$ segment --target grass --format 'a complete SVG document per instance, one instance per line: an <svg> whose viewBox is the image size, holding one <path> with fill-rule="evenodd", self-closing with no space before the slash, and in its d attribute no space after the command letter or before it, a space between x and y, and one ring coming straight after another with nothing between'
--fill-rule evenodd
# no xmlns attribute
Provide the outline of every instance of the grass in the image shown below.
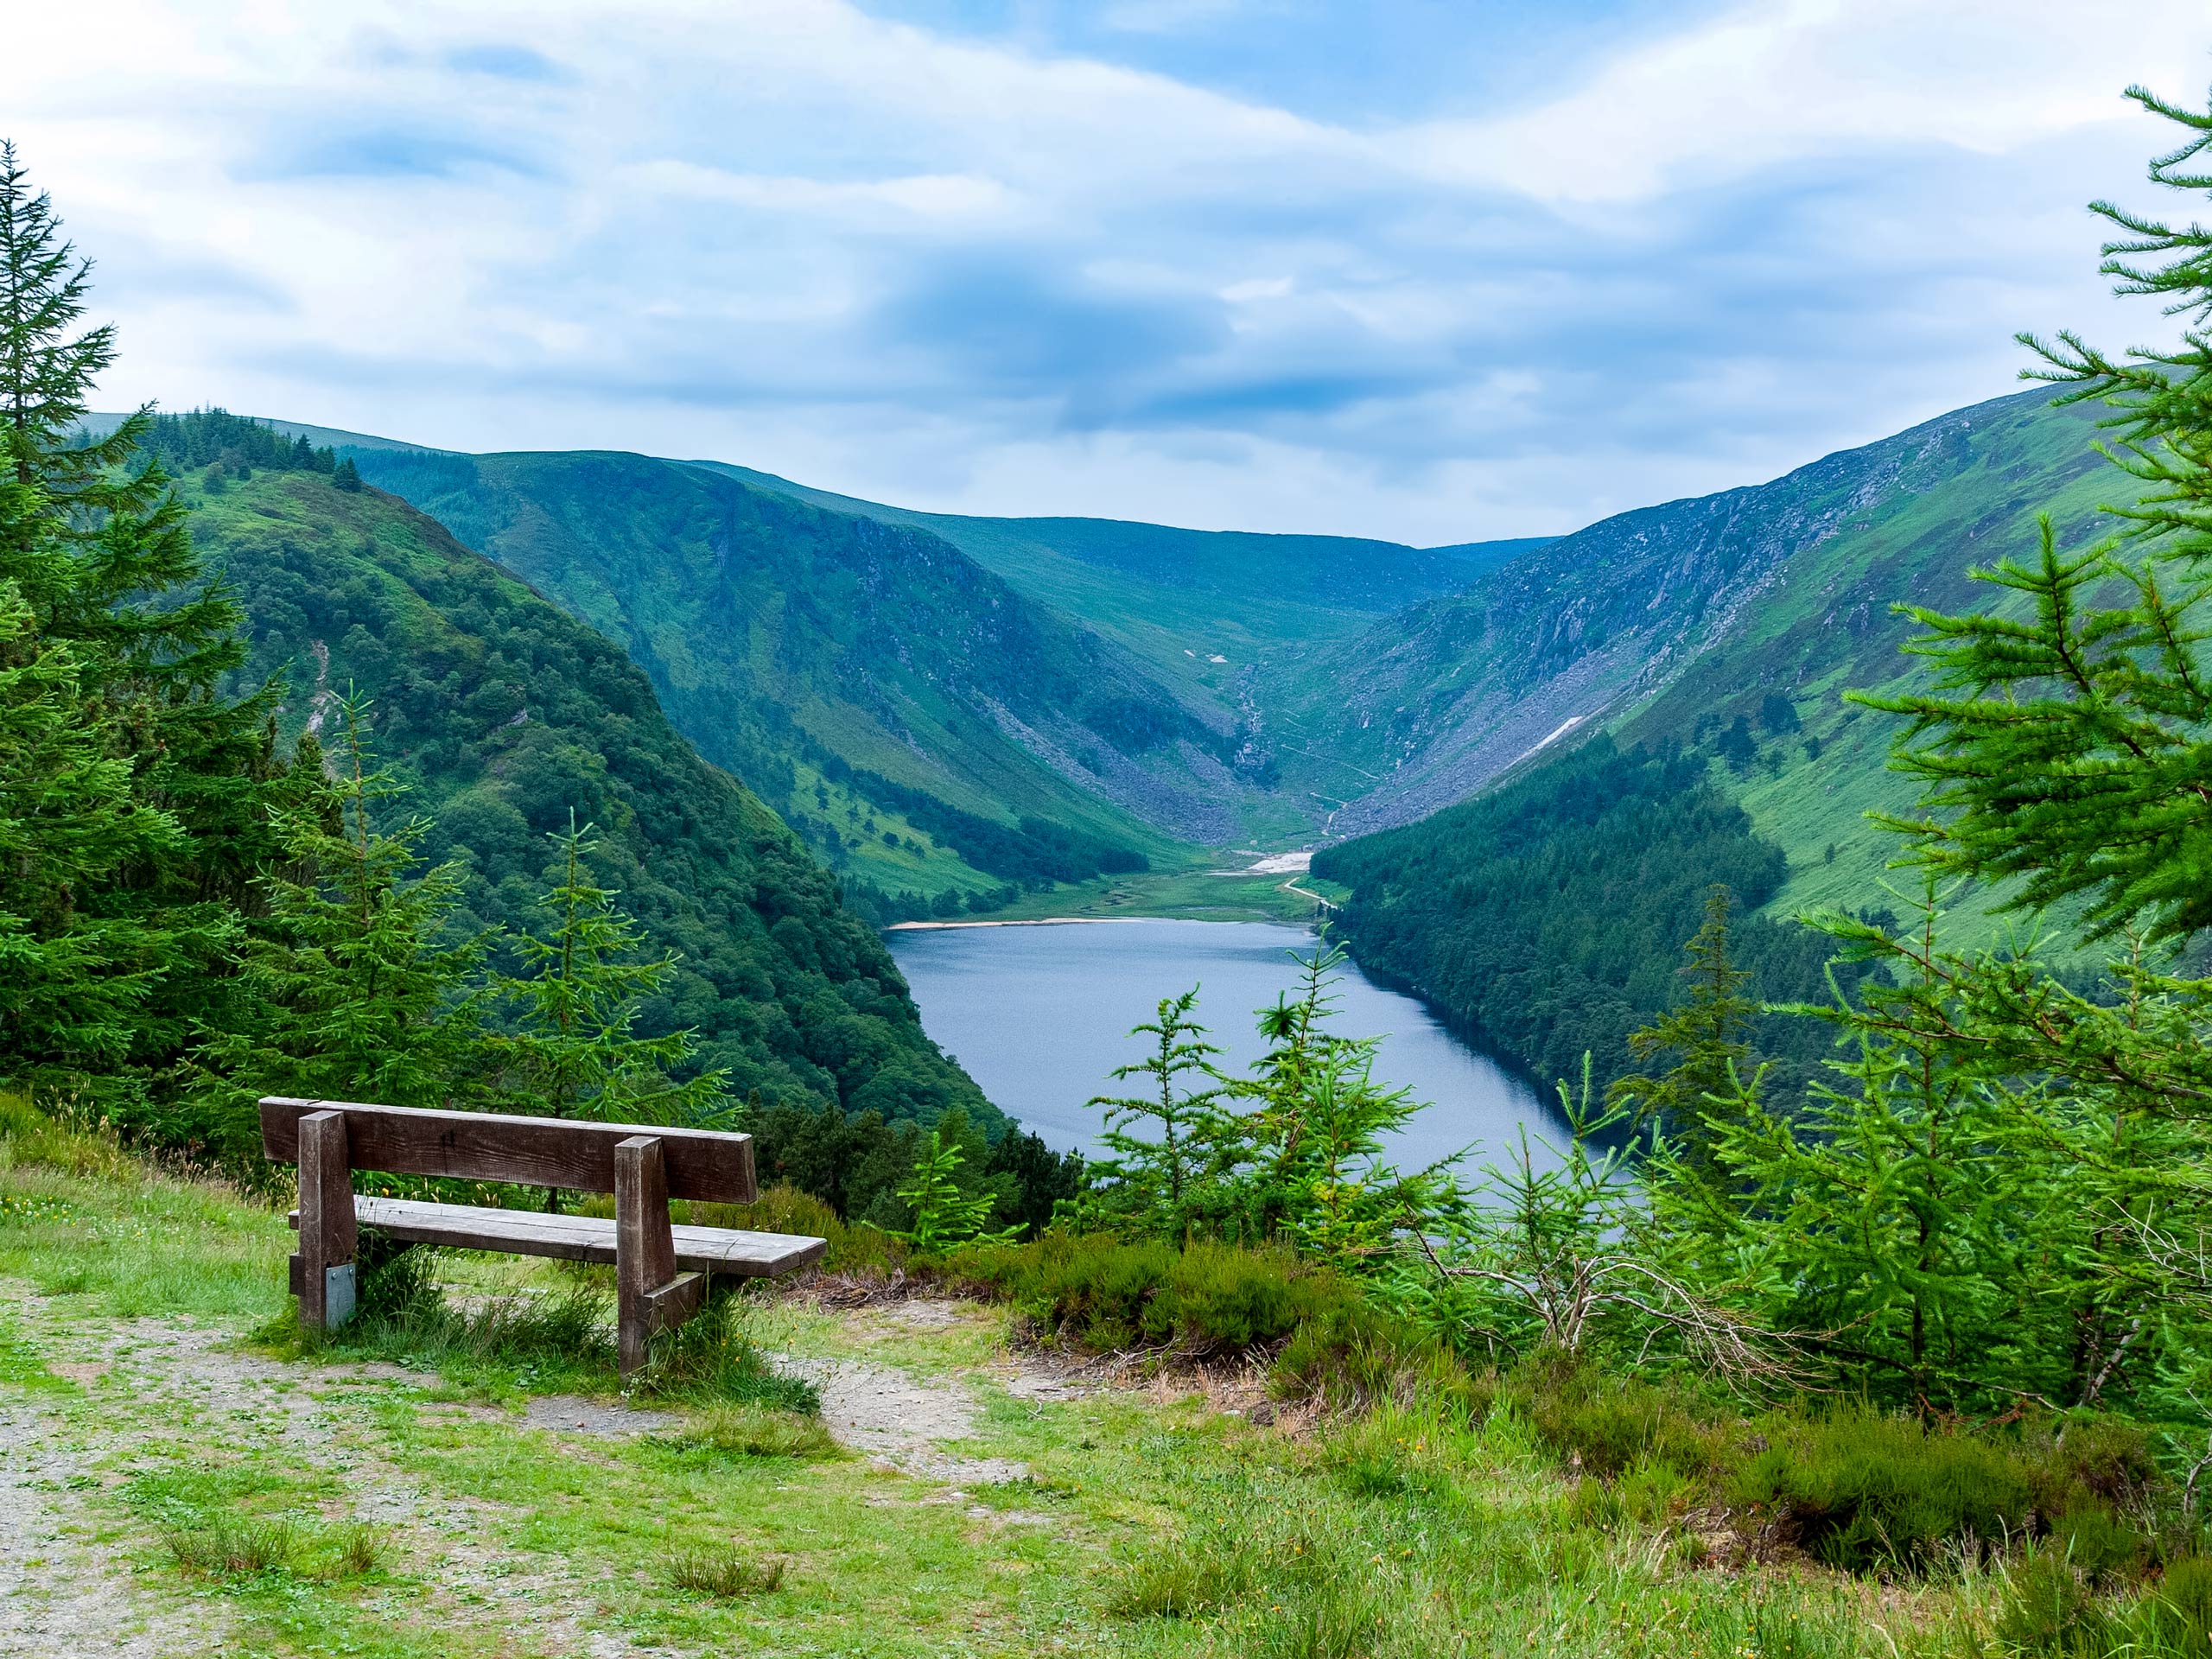
<svg viewBox="0 0 2212 1659"><path fill-rule="evenodd" d="M2202 1637L2212 1573L2192 1555L2099 1564L2109 1544L2081 1528L1999 1558L1939 1548L1885 1585L1811 1565L1735 1569L1698 1565L1685 1506L1740 1465L1681 1402L1619 1395L1613 1413L1538 1411L1560 1389L1420 1387L1295 1435L1249 1427L1172 1385L1048 1402L1002 1389L1007 1311L970 1307L937 1325L874 1307L840 1314L738 1297L699 1362L705 1392L662 1400L683 1421L667 1432L608 1437L545 1432L499 1403L601 1373L547 1346L596 1287L551 1265L442 1254L426 1262L442 1337L319 1348L256 1350L248 1338L284 1313L283 1221L226 1189L135 1169L106 1175L84 1147L32 1164L15 1135L0 1192L0 1403L26 1406L44 1433L22 1448L24 1491L62 1517L58 1572L97 1546L132 1605L207 1622L208 1644L274 1656L348 1651L396 1659L569 1653L582 1628L664 1654L1090 1655L1141 1659L1254 1655L1432 1655L1942 1659L2128 1649L2141 1659L2212 1659ZM983 1404L976 1433L950 1454L1020 1461L1029 1478L997 1486L906 1476L840 1451L816 1417L730 1393L720 1355L789 1353L906 1371L919 1387L963 1377ZM2066 1465L2037 1452L2038 1494L2075 1489L2124 1516L2131 1474L2124 1449L2088 1452ZM154 1289L200 1281L193 1306L139 1313ZM403 1368L363 1371L355 1361L391 1354Z"/></svg>
<svg viewBox="0 0 2212 1659"><path fill-rule="evenodd" d="M1104 876L1025 895L1013 905L976 919L991 921L1034 920L1049 918L1167 918L1306 923L1315 912L1312 900L1285 887L1287 880L1309 886L1305 878L1216 874L1240 868L1252 860L1232 850L1198 854L1191 863L1172 868L1165 854L1154 861L1161 867L1145 874ZM1311 838L1311 829L1298 831L1290 844ZM1276 844L1264 837L1241 845Z"/></svg>
<svg viewBox="0 0 2212 1659"><path fill-rule="evenodd" d="M385 1544L375 1529L356 1522L329 1530L308 1529L294 1520L217 1516L199 1527L174 1529L164 1534L165 1545L179 1568L189 1576L211 1579L278 1573L305 1580L330 1580L363 1579L379 1570L385 1561Z"/></svg>
<svg viewBox="0 0 2212 1659"><path fill-rule="evenodd" d="M678 1588L721 1599L732 1599L773 1592L783 1585L788 1563L780 1558L758 1559L737 1548L683 1549L671 1554L666 1570L669 1581Z"/></svg>
<svg viewBox="0 0 2212 1659"><path fill-rule="evenodd" d="M696 1419L684 1436L690 1443L721 1454L750 1458L832 1459L844 1454L817 1417L755 1405L726 1405L715 1408Z"/></svg>

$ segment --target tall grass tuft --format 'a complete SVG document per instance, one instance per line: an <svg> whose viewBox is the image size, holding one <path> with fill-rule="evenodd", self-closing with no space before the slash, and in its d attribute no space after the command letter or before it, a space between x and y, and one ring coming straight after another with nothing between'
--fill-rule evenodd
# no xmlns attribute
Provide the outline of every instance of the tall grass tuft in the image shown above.
<svg viewBox="0 0 2212 1659"><path fill-rule="evenodd" d="M694 1421L683 1437L689 1443L730 1456L811 1459L836 1459L844 1453L818 1418L794 1411L747 1404L715 1406Z"/></svg>
<svg viewBox="0 0 2212 1659"><path fill-rule="evenodd" d="M725 1404L750 1405L817 1417L821 1407L819 1389L810 1381L776 1371L747 1333L741 1294L715 1294L685 1325L654 1341L650 1364L636 1391L649 1396L701 1405Z"/></svg>
<svg viewBox="0 0 2212 1659"><path fill-rule="evenodd" d="M671 1551L664 1570L668 1580L678 1588L722 1599L733 1599L772 1592L782 1586L788 1564L783 1558L754 1559L733 1545Z"/></svg>
<svg viewBox="0 0 2212 1659"><path fill-rule="evenodd" d="M277 1573L302 1580L325 1581L360 1579L376 1573L385 1565L385 1546L382 1535L365 1523L354 1522L334 1528L310 1528L286 1517L268 1518L217 1514L192 1525L172 1527L164 1535L164 1542L178 1567L192 1577L215 1579Z"/></svg>

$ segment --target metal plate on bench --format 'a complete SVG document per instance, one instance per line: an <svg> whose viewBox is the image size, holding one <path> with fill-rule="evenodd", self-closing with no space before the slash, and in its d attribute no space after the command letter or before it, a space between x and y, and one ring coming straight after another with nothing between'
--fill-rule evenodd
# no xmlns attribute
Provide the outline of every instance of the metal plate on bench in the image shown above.
<svg viewBox="0 0 2212 1659"><path fill-rule="evenodd" d="M611 1218L446 1205L357 1195L354 1205L358 1224L402 1240L452 1247L609 1263L616 1261L616 1223ZM671 1229L677 1268L742 1276L772 1276L818 1263L827 1249L824 1239L809 1236L677 1224Z"/></svg>

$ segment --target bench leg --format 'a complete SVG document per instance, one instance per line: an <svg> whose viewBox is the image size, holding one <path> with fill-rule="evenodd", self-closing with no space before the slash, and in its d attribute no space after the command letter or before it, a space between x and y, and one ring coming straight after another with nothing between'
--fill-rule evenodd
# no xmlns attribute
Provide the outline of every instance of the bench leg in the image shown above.
<svg viewBox="0 0 2212 1659"><path fill-rule="evenodd" d="M620 1372L626 1380L645 1366L651 1337L680 1325L703 1302L707 1276L697 1273L677 1274L662 1142L655 1136L633 1136L617 1144L614 1157Z"/></svg>
<svg viewBox="0 0 2212 1659"><path fill-rule="evenodd" d="M300 1246L296 1284L302 1328L318 1331L335 1329L351 1317L355 1306L358 1238L345 1116L336 1111L307 1115L299 1121L298 1163Z"/></svg>

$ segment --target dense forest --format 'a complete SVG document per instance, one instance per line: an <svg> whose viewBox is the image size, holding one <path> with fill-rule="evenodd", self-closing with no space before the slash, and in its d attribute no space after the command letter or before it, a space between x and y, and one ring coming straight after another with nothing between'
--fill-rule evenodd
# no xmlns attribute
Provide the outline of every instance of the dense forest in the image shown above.
<svg viewBox="0 0 2212 1659"><path fill-rule="evenodd" d="M1325 850L1314 859L1314 874L1353 889L1340 913L1339 931L1367 969L1417 992L1475 1038L1543 1083L1579 1077L1586 1052L1601 1087L1630 1068L1628 1037L1681 1000L1681 945L1697 931L1712 887L1726 887L1739 911L1754 912L1777 892L1787 873L1783 849L1754 832L1750 819L1713 779L1713 750L1726 758L1752 741L1741 720L1719 729L1705 749L1624 752L1603 736L1501 788L1414 824ZM1832 942L1805 928L1745 913L1734 924L1733 948L1757 996L1777 1003L1822 999ZM1785 1096L1800 1092L1833 1044L1825 1027L1787 1014L1768 1014L1757 1021L1755 1051L1776 1065L1772 1085Z"/></svg>

